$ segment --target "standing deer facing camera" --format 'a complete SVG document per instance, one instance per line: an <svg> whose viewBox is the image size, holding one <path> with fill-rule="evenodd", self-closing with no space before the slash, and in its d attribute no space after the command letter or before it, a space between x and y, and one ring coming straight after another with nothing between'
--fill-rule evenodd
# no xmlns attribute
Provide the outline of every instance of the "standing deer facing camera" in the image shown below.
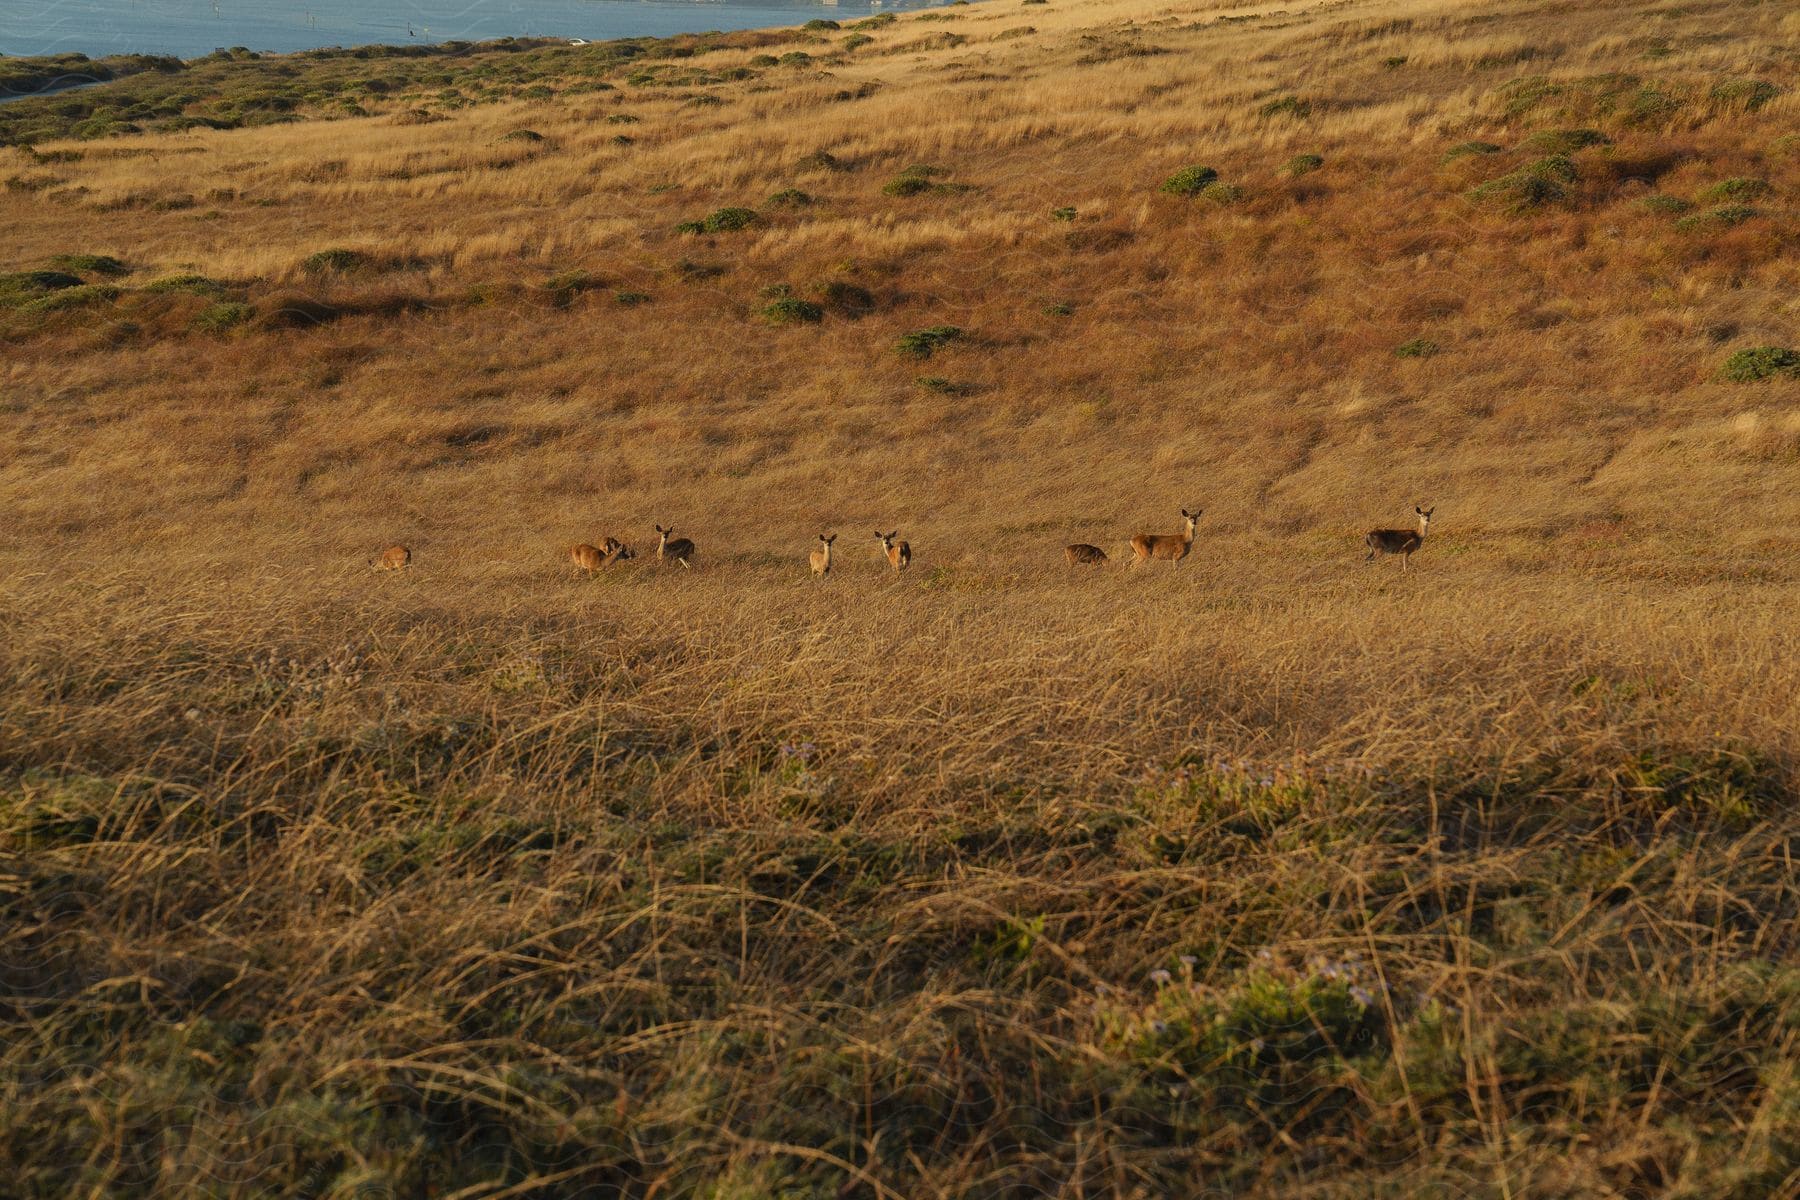
<svg viewBox="0 0 1800 1200"><path fill-rule="evenodd" d="M1197 520L1202 510L1198 509L1191 513L1183 507L1181 511L1185 522L1185 531L1181 534L1152 534L1140 533L1131 539L1134 567L1152 559L1165 559L1176 565L1189 553L1195 534Z"/></svg>
<svg viewBox="0 0 1800 1200"><path fill-rule="evenodd" d="M1365 544L1368 549L1364 563L1370 563L1380 554L1399 554L1402 558L1403 571L1409 569L1410 555L1421 547L1435 508L1427 510L1415 505L1415 512L1419 518L1417 532L1410 530L1380 529L1369 531L1365 537Z"/></svg>
<svg viewBox="0 0 1800 1200"><path fill-rule="evenodd" d="M388 547L376 558L368 560L371 567L386 571L399 570L408 566L411 558L410 550L402 545L396 544Z"/></svg>
<svg viewBox="0 0 1800 1200"><path fill-rule="evenodd" d="M896 541L897 530L883 535L878 529L874 535L881 546L882 552L890 566L898 573L902 571L910 564L911 558L910 544L905 541Z"/></svg>
<svg viewBox="0 0 1800 1200"><path fill-rule="evenodd" d="M688 538L671 539L673 529L663 527L658 524L654 526L660 538L657 554L659 562L679 562L684 569L691 567L691 560L695 554L695 544Z"/></svg>
<svg viewBox="0 0 1800 1200"><path fill-rule="evenodd" d="M831 547L836 537L835 533L828 536L822 533L818 535L819 548L810 552L809 559L812 572L821 577L828 576L832 568Z"/></svg>

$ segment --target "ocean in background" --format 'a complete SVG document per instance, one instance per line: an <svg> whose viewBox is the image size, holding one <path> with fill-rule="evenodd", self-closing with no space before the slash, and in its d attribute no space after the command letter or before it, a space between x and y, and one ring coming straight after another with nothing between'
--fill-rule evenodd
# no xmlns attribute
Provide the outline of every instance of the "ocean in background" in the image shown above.
<svg viewBox="0 0 1800 1200"><path fill-rule="evenodd" d="M523 37L579 38L594 40L795 25L817 17L848 21L880 12L931 7L929 0L633 0L137 0L0 0L0 54L20 56L81 52L93 57L142 52L194 58L228 46L280 52L377 43L401 45Z"/></svg>

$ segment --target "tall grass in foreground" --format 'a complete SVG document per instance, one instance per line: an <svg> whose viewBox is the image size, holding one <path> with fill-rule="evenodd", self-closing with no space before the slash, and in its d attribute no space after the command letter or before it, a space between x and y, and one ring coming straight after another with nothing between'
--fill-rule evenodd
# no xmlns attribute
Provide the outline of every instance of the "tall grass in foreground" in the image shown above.
<svg viewBox="0 0 1800 1200"><path fill-rule="evenodd" d="M1515 590L1360 575L1304 598L1265 571L1223 595L1210 577L1035 579L980 590L891 582L856 570L821 584L776 567L543 578L510 597L441 572L295 589L279 579L237 584L116 574L60 582L15 575L0 595L8 640L0 689L4 1150L21 1195L194 1190L223 1195L910 1195L1169 1194L1770 1195L1794 1183L1799 902L1792 876L1796 635L1779 599L1623 592L1604 604L1557 580Z"/></svg>

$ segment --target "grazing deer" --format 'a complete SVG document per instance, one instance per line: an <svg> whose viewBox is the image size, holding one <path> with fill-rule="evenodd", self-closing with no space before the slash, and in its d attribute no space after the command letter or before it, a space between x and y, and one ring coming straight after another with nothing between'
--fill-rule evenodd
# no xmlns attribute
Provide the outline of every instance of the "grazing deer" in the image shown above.
<svg viewBox="0 0 1800 1200"><path fill-rule="evenodd" d="M1065 549L1066 562L1071 566L1086 564L1101 565L1108 563L1109 559L1103 550L1090 544L1070 544Z"/></svg>
<svg viewBox="0 0 1800 1200"><path fill-rule="evenodd" d="M1181 511L1186 524L1183 534L1138 534L1131 539L1134 567L1152 559L1165 559L1176 565L1188 554L1194 539L1197 520L1202 510L1197 509L1191 513L1183 507Z"/></svg>
<svg viewBox="0 0 1800 1200"><path fill-rule="evenodd" d="M884 535L878 530L873 534L881 546L882 552L888 563L897 573L902 571L910 564L911 558L910 544L905 541L896 541L897 530Z"/></svg>
<svg viewBox="0 0 1800 1200"><path fill-rule="evenodd" d="M1368 549L1364 563L1372 563L1378 554L1401 554L1403 571L1409 569L1410 555L1421 547L1435 508L1428 510L1415 505L1415 512L1419 519L1417 532L1410 530L1380 529L1369 531L1365 537L1365 544Z"/></svg>
<svg viewBox="0 0 1800 1200"><path fill-rule="evenodd" d="M396 544L388 547L376 558L369 559L369 566L382 570L399 570L409 566L411 555L410 550L402 545Z"/></svg>
<svg viewBox="0 0 1800 1200"><path fill-rule="evenodd" d="M659 524L654 526L659 535L657 555L659 562L677 561L684 569L689 568L696 551L694 543L688 538L671 539L672 529L663 527Z"/></svg>
<svg viewBox="0 0 1800 1200"><path fill-rule="evenodd" d="M584 543L573 545L569 552L570 558L577 567L591 575L603 567L617 561L630 559L635 556L623 543L609 536L603 540L603 546L599 547Z"/></svg>
<svg viewBox="0 0 1800 1200"><path fill-rule="evenodd" d="M812 572L821 577L828 576L831 570L831 547L837 535L833 534L829 536L822 533L817 536L821 547L810 552L809 559Z"/></svg>

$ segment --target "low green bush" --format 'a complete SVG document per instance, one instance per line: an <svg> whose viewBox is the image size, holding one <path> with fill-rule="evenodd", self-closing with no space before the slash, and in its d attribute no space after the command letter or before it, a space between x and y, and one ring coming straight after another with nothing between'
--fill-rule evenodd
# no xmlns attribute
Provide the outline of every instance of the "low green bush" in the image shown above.
<svg viewBox="0 0 1800 1200"><path fill-rule="evenodd" d="M1395 348L1394 353L1396 357L1407 358L1428 358L1438 353L1440 349L1439 345L1433 341L1422 337L1410 340Z"/></svg>
<svg viewBox="0 0 1800 1200"><path fill-rule="evenodd" d="M1697 194L1698 201L1708 203L1731 202L1745 203L1763 198L1771 192L1772 188L1766 181L1754 178L1734 177L1713 184L1701 189Z"/></svg>
<svg viewBox="0 0 1800 1200"><path fill-rule="evenodd" d="M82 272L110 277L118 277L129 273L129 268L117 258L107 255L84 254L57 255L50 260L55 267L68 272Z"/></svg>
<svg viewBox="0 0 1800 1200"><path fill-rule="evenodd" d="M1537 160L1508 174L1475 187L1469 193L1474 201L1502 208L1509 213L1518 214L1565 199L1571 186L1579 180L1579 173L1573 161L1565 155L1552 155Z"/></svg>
<svg viewBox="0 0 1800 1200"><path fill-rule="evenodd" d="M1719 370L1721 379L1733 382L1756 382L1778 377L1800 378L1800 353L1788 348L1772 346L1764 346L1738 350L1729 356Z"/></svg>
<svg viewBox="0 0 1800 1200"><path fill-rule="evenodd" d="M1599 131L1592 129L1571 129L1567 130L1547 130L1534 134L1522 143L1523 148L1540 154L1553 155L1568 155L1593 146L1611 144L1611 139Z"/></svg>
<svg viewBox="0 0 1800 1200"><path fill-rule="evenodd" d="M1218 179L1218 172L1212 167L1195 165L1184 168L1167 178L1161 185L1159 190L1164 193L1190 197L1198 194L1206 187Z"/></svg>
<svg viewBox="0 0 1800 1200"><path fill-rule="evenodd" d="M962 328L950 325L943 325L911 332L900 337L895 347L900 353L919 358L929 358L938 350L952 342L959 340L964 336Z"/></svg>
<svg viewBox="0 0 1800 1200"><path fill-rule="evenodd" d="M1676 221L1675 228L1682 232L1713 232L1734 227L1760 215L1762 211L1749 205L1725 205L1682 217Z"/></svg>
<svg viewBox="0 0 1800 1200"><path fill-rule="evenodd" d="M221 296L227 291L223 284L204 276L192 274L186 274L158 279L144 286L142 290L148 293L158 294L173 293L187 293L205 296Z"/></svg>
<svg viewBox="0 0 1800 1200"><path fill-rule="evenodd" d="M1321 168L1324 164L1324 159L1320 154L1307 153L1294 156L1285 165L1283 169L1290 176L1299 176L1308 174Z"/></svg>
<svg viewBox="0 0 1800 1200"><path fill-rule="evenodd" d="M853 51L863 46L873 43L875 39L865 34L855 33L845 38L841 44L843 49L847 51Z"/></svg>
<svg viewBox="0 0 1800 1200"><path fill-rule="evenodd" d="M614 298L617 304L629 307L641 305L650 302L652 298L649 294L635 291L617 291Z"/></svg>
<svg viewBox="0 0 1800 1200"><path fill-rule="evenodd" d="M1710 90L1710 97L1714 102L1746 111L1756 111L1782 93L1776 85L1758 79L1738 79L1719 83Z"/></svg>
<svg viewBox="0 0 1800 1200"><path fill-rule="evenodd" d="M812 204L814 199L811 195L797 188L787 188L772 194L767 202L770 206L785 207L803 207Z"/></svg>
<svg viewBox="0 0 1800 1200"><path fill-rule="evenodd" d="M1290 117L1294 119L1303 119L1310 115L1312 108L1311 102L1294 95L1289 95L1263 104L1258 110L1260 116L1267 117Z"/></svg>
<svg viewBox="0 0 1800 1200"><path fill-rule="evenodd" d="M255 309L250 304L233 302L219 302L210 305L196 315L193 321L194 327L205 332L220 333L247 322L255 315Z"/></svg>
<svg viewBox="0 0 1800 1200"><path fill-rule="evenodd" d="M759 310L759 317L771 324L817 323L823 319L824 310L819 304L792 296L784 296L773 301Z"/></svg>
<svg viewBox="0 0 1800 1200"><path fill-rule="evenodd" d="M1054 208L1051 213L1053 219L1063 222L1070 222L1075 220L1078 214L1077 209L1071 206Z"/></svg>

